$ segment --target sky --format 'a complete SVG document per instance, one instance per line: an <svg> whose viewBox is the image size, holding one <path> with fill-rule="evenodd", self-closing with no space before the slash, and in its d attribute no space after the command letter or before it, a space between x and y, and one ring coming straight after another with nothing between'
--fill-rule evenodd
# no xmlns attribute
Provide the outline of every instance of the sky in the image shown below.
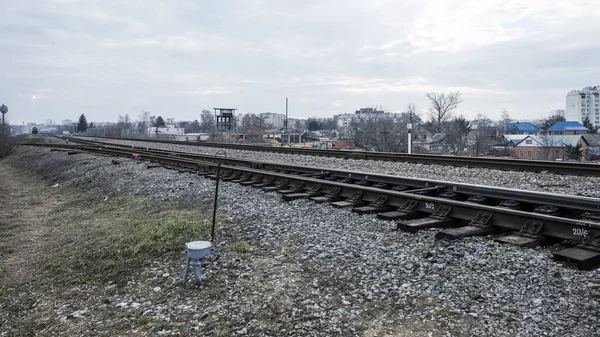
<svg viewBox="0 0 600 337"><path fill-rule="evenodd" d="M168 1L142 0L0 0L0 102L9 106L7 117L12 123L75 120L83 113L89 121L116 121L119 115L129 114L135 121L144 109L154 115L185 120L198 119L201 111L215 107L237 108L242 113L285 112L285 97L289 98L289 118L323 117L353 112L359 108L381 106L387 111L400 112L413 102L426 119L429 106L425 92L461 91L463 100L456 112L470 119L482 114L496 120L506 108L513 119L545 118L552 109L565 109L565 95L571 90L600 84L600 6L592 0L496 0L474 1L436 0L432 1L396 0L190 0Z"/></svg>

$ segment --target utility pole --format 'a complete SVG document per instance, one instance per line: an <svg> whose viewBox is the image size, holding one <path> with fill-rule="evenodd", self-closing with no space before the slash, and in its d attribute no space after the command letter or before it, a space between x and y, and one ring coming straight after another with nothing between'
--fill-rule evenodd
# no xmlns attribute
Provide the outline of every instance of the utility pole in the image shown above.
<svg viewBox="0 0 600 337"><path fill-rule="evenodd" d="M408 154L412 154L412 133L411 135L412 127L412 123L408 123L407 125L408 133Z"/></svg>
<svg viewBox="0 0 600 337"><path fill-rule="evenodd" d="M387 152L384 150L386 150L388 146L387 145L387 134L389 134L389 130L388 132L387 129L386 124L384 124L384 130L380 132L381 135L382 133L384 138L383 143L383 148L382 152Z"/></svg>
<svg viewBox="0 0 600 337"><path fill-rule="evenodd" d="M286 112L285 129L285 133L287 134L288 142L288 146L290 143L290 137L288 131L288 99L286 96Z"/></svg>

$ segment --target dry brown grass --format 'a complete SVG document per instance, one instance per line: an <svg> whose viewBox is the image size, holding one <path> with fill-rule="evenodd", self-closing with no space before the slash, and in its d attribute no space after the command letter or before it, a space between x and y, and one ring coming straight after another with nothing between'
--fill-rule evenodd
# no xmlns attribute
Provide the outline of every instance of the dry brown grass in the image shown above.
<svg viewBox="0 0 600 337"><path fill-rule="evenodd" d="M192 210L181 210L168 203L152 205L132 197L125 197L106 200L98 197L92 189L84 192L53 185L34 174L13 168L2 161L0 165L0 287L0 335L5 331L10 336L30 336L51 326L59 326L64 323L45 315L54 310L51 305L70 296L73 287L92 287L109 281L117 285L126 283L129 275L136 273L145 260L182 252L184 242L192 238L207 238L210 227L202 214Z"/></svg>

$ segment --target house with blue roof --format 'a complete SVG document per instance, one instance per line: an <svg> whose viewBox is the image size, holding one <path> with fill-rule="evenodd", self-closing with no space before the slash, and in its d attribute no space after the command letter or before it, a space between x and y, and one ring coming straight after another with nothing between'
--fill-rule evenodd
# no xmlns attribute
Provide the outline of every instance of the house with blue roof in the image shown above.
<svg viewBox="0 0 600 337"><path fill-rule="evenodd" d="M507 134L524 135L533 135L537 134L540 130L540 126L533 124L529 122L521 122L517 121L515 122L511 122L503 126L502 129L503 133Z"/></svg>
<svg viewBox="0 0 600 337"><path fill-rule="evenodd" d="M559 121L552 125L548 130L548 134L553 135L578 135L585 134L589 133L589 129L587 128L577 121Z"/></svg>

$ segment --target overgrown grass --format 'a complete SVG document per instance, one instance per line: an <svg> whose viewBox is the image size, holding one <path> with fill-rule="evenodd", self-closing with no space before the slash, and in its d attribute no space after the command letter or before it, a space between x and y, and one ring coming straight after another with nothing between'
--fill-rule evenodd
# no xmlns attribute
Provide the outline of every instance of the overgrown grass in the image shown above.
<svg viewBox="0 0 600 337"><path fill-rule="evenodd" d="M9 128L7 124L4 128L0 121L0 158L2 158L10 154L13 150L17 142L17 139L13 136L10 135Z"/></svg>
<svg viewBox="0 0 600 337"><path fill-rule="evenodd" d="M61 207L56 215L57 219L72 219L71 224L65 234L64 242L59 250L48 259L45 264L54 273L68 277L68 283L86 283L93 280L103 280L110 279L118 281L120 275L126 274L139 267L141 262L161 255L183 250L185 242L210 238L210 221L197 211L184 211L174 208L168 203L154 204L130 196L114 199L104 202L91 193L82 193L78 200L69 202L70 205L89 205L85 208Z"/></svg>

